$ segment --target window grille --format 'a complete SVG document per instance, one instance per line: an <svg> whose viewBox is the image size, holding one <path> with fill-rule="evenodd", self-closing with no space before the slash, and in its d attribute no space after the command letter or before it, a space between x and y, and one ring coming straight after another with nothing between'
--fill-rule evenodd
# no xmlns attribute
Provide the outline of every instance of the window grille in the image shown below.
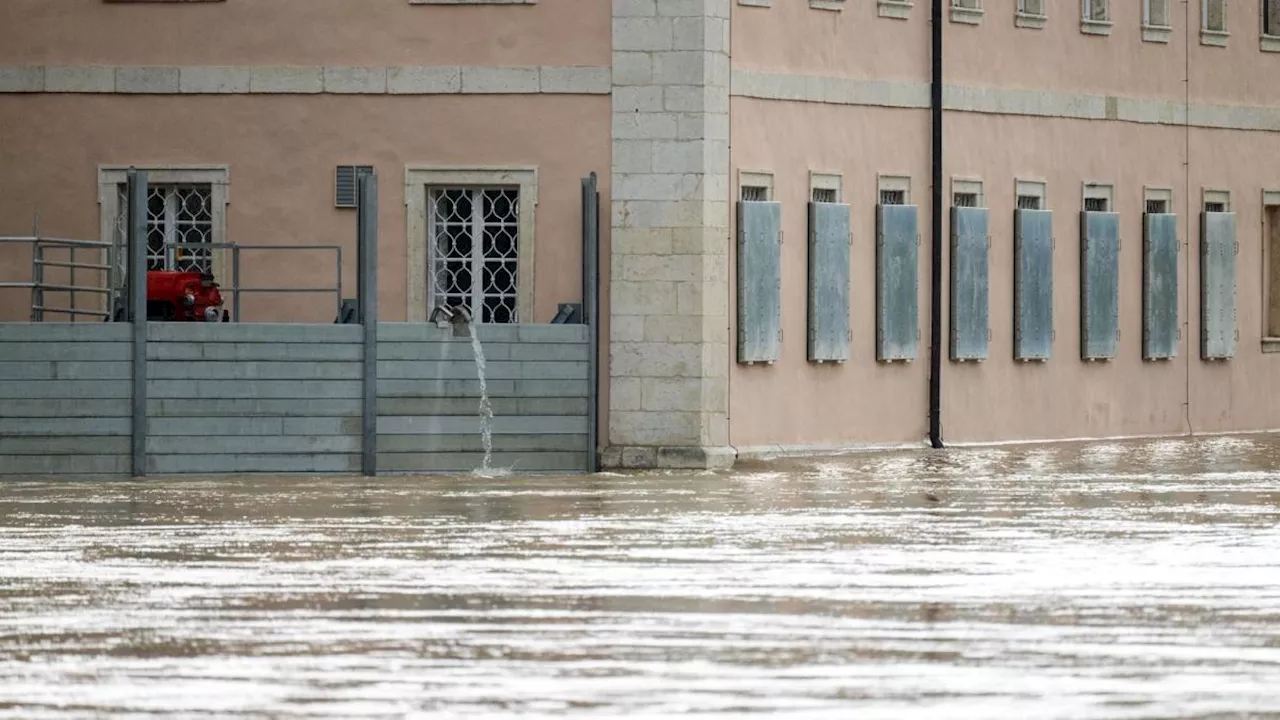
<svg viewBox="0 0 1280 720"><path fill-rule="evenodd" d="M1108 212L1108 204L1106 198L1086 198L1084 201L1084 208L1086 212Z"/></svg>
<svg viewBox="0 0 1280 720"><path fill-rule="evenodd" d="M1206 202L1204 206L1204 211L1207 213L1222 213L1226 212L1226 205L1222 202Z"/></svg>
<svg viewBox="0 0 1280 720"><path fill-rule="evenodd" d="M1264 0L1264 5L1263 30L1264 34L1271 36L1280 36L1280 0Z"/></svg>
<svg viewBox="0 0 1280 720"><path fill-rule="evenodd" d="M1083 18L1087 20L1104 22L1109 20L1109 4L1108 0L1083 0Z"/></svg>
<svg viewBox="0 0 1280 720"><path fill-rule="evenodd" d="M953 7L969 9L981 9L981 0L952 0L952 5Z"/></svg>
<svg viewBox="0 0 1280 720"><path fill-rule="evenodd" d="M906 195L905 190L895 189L882 189L880 192L880 205L905 205Z"/></svg>
<svg viewBox="0 0 1280 720"><path fill-rule="evenodd" d="M953 205L957 207L974 208L978 207L978 197L976 193L968 192L958 192L953 194Z"/></svg>
<svg viewBox="0 0 1280 720"><path fill-rule="evenodd" d="M1017 208L1024 210L1041 210L1041 198L1033 195L1018 195L1016 201Z"/></svg>
<svg viewBox="0 0 1280 720"><path fill-rule="evenodd" d="M742 201L751 202L768 202L768 188L763 186L744 186L741 187L741 197Z"/></svg>
<svg viewBox="0 0 1280 720"><path fill-rule="evenodd" d="M1202 25L1203 29L1216 32L1226 32L1226 0L1202 0Z"/></svg>
<svg viewBox="0 0 1280 720"><path fill-rule="evenodd" d="M517 307L519 192L516 188L437 188L429 190L431 254L431 295L434 305L464 306L479 323L518 323Z"/></svg>
<svg viewBox="0 0 1280 720"><path fill-rule="evenodd" d="M1144 0L1144 16L1143 21L1145 25L1156 27L1169 27L1169 15L1168 0Z"/></svg>
<svg viewBox="0 0 1280 720"><path fill-rule="evenodd" d="M1018 0L1018 11L1024 14L1033 15L1044 15L1044 0Z"/></svg>
<svg viewBox="0 0 1280 720"><path fill-rule="evenodd" d="M1146 199L1146 213L1151 214L1168 214L1168 201L1164 199Z"/></svg>
<svg viewBox="0 0 1280 720"><path fill-rule="evenodd" d="M212 248L174 247L180 245L215 243L212 207L212 186L208 184L151 184L148 191L147 206L147 270L152 271L178 271L212 273ZM118 201L117 232L122 246L127 233L127 186L122 184L118 186Z"/></svg>
<svg viewBox="0 0 1280 720"><path fill-rule="evenodd" d="M816 203L838 203L837 192L834 188L813 188L812 193L812 201Z"/></svg>

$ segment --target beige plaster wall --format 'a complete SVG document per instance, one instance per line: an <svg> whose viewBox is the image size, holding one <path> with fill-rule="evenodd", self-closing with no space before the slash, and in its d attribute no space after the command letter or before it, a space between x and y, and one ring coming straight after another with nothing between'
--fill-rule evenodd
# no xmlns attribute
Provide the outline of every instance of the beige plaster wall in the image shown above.
<svg viewBox="0 0 1280 720"><path fill-rule="evenodd" d="M340 244L344 246L344 295L355 297L355 212L333 207L333 173L337 164L373 164L380 174L380 301L383 320L404 320L406 313L406 228L404 176L405 165L536 166L538 171L535 283L536 322L550 321L559 302L580 301L580 177L598 171L603 195L608 198L610 149L608 96L222 96L0 95L0 234L30 234L33 212L41 213L43 233L80 238L98 238L97 169L100 164L227 164L230 169L229 240L245 245ZM329 284L335 272L330 258L317 253L263 253L242 258L242 280L245 285ZM260 296L245 299L245 320L333 321L334 307L327 300L288 295L272 302ZM30 277L29 254L9 248L0 255L0 279L24 281ZM27 291L0 291L0 320L26 320L30 304Z"/></svg>
<svg viewBox="0 0 1280 720"><path fill-rule="evenodd" d="M922 342L920 360L909 364L880 364L875 361L875 212L877 172L912 176L912 201L921 206L920 227L928 237L928 112L767 101L733 97L731 107L733 192L736 199L739 170L774 172L775 196L783 205L782 286L782 325L784 333L780 360L772 366L731 364L730 442L736 446L870 442L916 442L927 433L927 343ZM806 361L807 207L810 170L844 173L844 199L852 204L853 258L851 296L852 359L844 365L815 365ZM920 259L920 325L923 339L927 339L928 277L927 246L922 245ZM736 303L729 311L736 335Z"/></svg>
<svg viewBox="0 0 1280 720"><path fill-rule="evenodd" d="M553 0L532 5L443 6L409 4L408 0L234 0L212 3L105 3L100 0L4 0L0 13L0 64L279 65L609 65L611 53L610 3L599 0Z"/></svg>

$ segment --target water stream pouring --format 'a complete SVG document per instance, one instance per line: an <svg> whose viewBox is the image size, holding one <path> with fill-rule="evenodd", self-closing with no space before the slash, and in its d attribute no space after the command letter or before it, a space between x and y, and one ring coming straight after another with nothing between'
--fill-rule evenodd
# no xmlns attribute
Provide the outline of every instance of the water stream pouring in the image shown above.
<svg viewBox="0 0 1280 720"><path fill-rule="evenodd" d="M431 320L442 326L446 324L452 325L454 337L470 337L480 391L479 411L481 440L484 454L482 467L477 470L479 474L492 477L492 427L493 411L487 391L486 370L486 361L476 327L468 310L461 306L439 306L431 313Z"/></svg>

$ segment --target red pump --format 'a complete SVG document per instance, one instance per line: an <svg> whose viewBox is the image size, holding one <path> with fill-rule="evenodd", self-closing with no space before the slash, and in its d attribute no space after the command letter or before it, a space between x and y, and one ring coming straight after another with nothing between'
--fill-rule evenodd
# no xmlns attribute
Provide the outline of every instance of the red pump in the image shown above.
<svg viewBox="0 0 1280 720"><path fill-rule="evenodd" d="M149 321L180 322L229 322L229 314L223 307L224 301L212 274L197 272L173 271L148 271L147 276L147 313Z"/></svg>

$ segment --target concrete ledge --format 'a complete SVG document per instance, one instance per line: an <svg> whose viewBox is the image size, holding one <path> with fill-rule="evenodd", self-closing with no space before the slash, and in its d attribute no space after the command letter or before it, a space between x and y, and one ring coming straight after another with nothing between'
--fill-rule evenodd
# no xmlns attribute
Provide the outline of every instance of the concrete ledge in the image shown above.
<svg viewBox="0 0 1280 720"><path fill-rule="evenodd" d="M0 93L169 94L385 94L410 95L461 94L537 94L610 95L612 68L601 66L370 66L366 67L344 66L16 66L0 65Z"/></svg>

